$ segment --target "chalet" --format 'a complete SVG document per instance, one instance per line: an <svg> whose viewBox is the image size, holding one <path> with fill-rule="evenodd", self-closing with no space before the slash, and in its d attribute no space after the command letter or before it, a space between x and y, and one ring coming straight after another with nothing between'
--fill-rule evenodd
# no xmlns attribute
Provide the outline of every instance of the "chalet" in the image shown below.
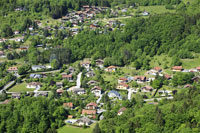
<svg viewBox="0 0 200 133"><path fill-rule="evenodd" d="M85 109L82 110L82 115L87 115L91 117L94 115L96 115L97 111L96 113L96 109L89 110Z"/></svg>
<svg viewBox="0 0 200 133"><path fill-rule="evenodd" d="M111 90L108 94L108 97L113 98L119 98L117 99L122 100L122 98L120 94L116 91L115 90Z"/></svg>
<svg viewBox="0 0 200 133"><path fill-rule="evenodd" d="M75 72L75 68L74 68L70 66L68 69L69 73L74 73Z"/></svg>
<svg viewBox="0 0 200 133"><path fill-rule="evenodd" d="M68 79L66 80L72 81L73 80L73 76L72 75L62 74L62 79Z"/></svg>
<svg viewBox="0 0 200 133"><path fill-rule="evenodd" d="M15 32L14 30L14 34L17 35L20 33L17 29Z"/></svg>
<svg viewBox="0 0 200 133"><path fill-rule="evenodd" d="M73 109L74 107L72 102L67 102L69 103L63 103L63 107L66 108L68 108Z"/></svg>
<svg viewBox="0 0 200 133"><path fill-rule="evenodd" d="M110 66L106 68L105 71L108 72L115 72L117 68L116 66Z"/></svg>
<svg viewBox="0 0 200 133"><path fill-rule="evenodd" d="M33 31L34 28L31 26L28 28L30 31Z"/></svg>
<svg viewBox="0 0 200 133"><path fill-rule="evenodd" d="M98 82L94 80L91 80L86 84L91 85L96 85Z"/></svg>
<svg viewBox="0 0 200 133"><path fill-rule="evenodd" d="M56 92L57 93L61 95L63 92L64 94L64 90L62 89L57 89Z"/></svg>
<svg viewBox="0 0 200 133"><path fill-rule="evenodd" d="M61 88L63 87L63 82L56 82L56 87Z"/></svg>
<svg viewBox="0 0 200 133"><path fill-rule="evenodd" d="M192 85L191 84L187 84L183 87L186 88L192 88Z"/></svg>
<svg viewBox="0 0 200 133"><path fill-rule="evenodd" d="M199 82L200 80L200 76L196 76L192 78L192 81L195 82Z"/></svg>
<svg viewBox="0 0 200 133"><path fill-rule="evenodd" d="M88 126L92 124L92 122L89 118L85 117L83 117L81 118L76 121L77 125L82 126L84 125Z"/></svg>
<svg viewBox="0 0 200 133"><path fill-rule="evenodd" d="M91 91L94 95L95 93L95 96L101 96L102 90L102 88L98 86L96 86L92 88Z"/></svg>
<svg viewBox="0 0 200 133"><path fill-rule="evenodd" d="M119 85L121 83L127 83L128 81L128 79L127 78L123 78L123 77L119 79L118 80Z"/></svg>
<svg viewBox="0 0 200 133"><path fill-rule="evenodd" d="M141 90L143 92L149 92L153 91L153 88L149 86L144 86L146 87L142 87Z"/></svg>
<svg viewBox="0 0 200 133"><path fill-rule="evenodd" d="M165 79L170 80L172 77L170 75L166 74L164 76Z"/></svg>
<svg viewBox="0 0 200 133"><path fill-rule="evenodd" d="M118 83L117 89L121 90L125 90L129 89L129 85L125 83L120 83L119 85Z"/></svg>
<svg viewBox="0 0 200 133"><path fill-rule="evenodd" d="M30 48L27 46L20 46L19 50L22 51L26 51Z"/></svg>
<svg viewBox="0 0 200 133"><path fill-rule="evenodd" d="M91 64L91 62L89 61L83 61L81 62L80 63L81 66L86 68L88 72Z"/></svg>
<svg viewBox="0 0 200 133"><path fill-rule="evenodd" d="M21 93L12 93L12 98L14 99L17 98L15 99L20 99L21 97Z"/></svg>
<svg viewBox="0 0 200 133"><path fill-rule="evenodd" d="M96 74L92 71L90 71L86 73L86 76L89 77L94 77L95 75Z"/></svg>
<svg viewBox="0 0 200 133"><path fill-rule="evenodd" d="M148 16L150 13L146 11L145 11L141 14L144 16Z"/></svg>
<svg viewBox="0 0 200 133"><path fill-rule="evenodd" d="M123 107L119 109L118 114L119 116L123 114L123 112L127 110L127 108Z"/></svg>
<svg viewBox="0 0 200 133"><path fill-rule="evenodd" d="M148 79L144 76L135 76L134 79L136 82L144 82Z"/></svg>
<svg viewBox="0 0 200 133"><path fill-rule="evenodd" d="M41 87L41 83L37 82L32 82L26 85L28 86L25 87L30 88L35 88L33 89L40 88Z"/></svg>
<svg viewBox="0 0 200 133"><path fill-rule="evenodd" d="M76 94L79 94L80 95L85 93L85 89L83 88L73 88L72 92Z"/></svg>
<svg viewBox="0 0 200 133"><path fill-rule="evenodd" d="M200 67L196 67L197 71L199 71L200 73Z"/></svg>
<svg viewBox="0 0 200 133"><path fill-rule="evenodd" d="M173 68L172 66L172 71L174 71L179 72L183 70L183 67L181 66L174 66Z"/></svg>
<svg viewBox="0 0 200 133"><path fill-rule="evenodd" d="M33 71L42 70L42 69L46 69L46 67L42 65L32 65L32 67L31 67Z"/></svg>
<svg viewBox="0 0 200 133"><path fill-rule="evenodd" d="M101 68L103 68L104 64L104 60L100 59L97 59L96 61L95 59L96 65L97 66Z"/></svg>
<svg viewBox="0 0 200 133"><path fill-rule="evenodd" d="M86 109L91 110L96 109L98 105L96 103L92 102L86 105Z"/></svg>
<svg viewBox="0 0 200 133"><path fill-rule="evenodd" d="M9 67L7 71L10 73L17 74L18 74L18 68L16 67Z"/></svg>
<svg viewBox="0 0 200 133"><path fill-rule="evenodd" d="M154 67L153 69L154 71L160 73L158 72L162 72L162 68L158 67Z"/></svg>
<svg viewBox="0 0 200 133"><path fill-rule="evenodd" d="M4 52L2 51L0 51L0 57L6 57Z"/></svg>

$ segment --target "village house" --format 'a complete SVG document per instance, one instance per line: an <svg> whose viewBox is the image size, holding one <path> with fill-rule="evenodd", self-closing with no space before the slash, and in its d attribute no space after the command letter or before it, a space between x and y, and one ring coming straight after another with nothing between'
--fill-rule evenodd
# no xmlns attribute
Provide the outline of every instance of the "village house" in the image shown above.
<svg viewBox="0 0 200 133"><path fill-rule="evenodd" d="M179 72L183 70L183 67L181 66L174 66L173 68L172 66L172 71Z"/></svg>
<svg viewBox="0 0 200 133"><path fill-rule="evenodd" d="M102 90L102 88L98 86L96 86L92 88L91 91L94 95L95 93L95 96L101 96Z"/></svg>
<svg viewBox="0 0 200 133"><path fill-rule="evenodd" d="M18 68L16 67L9 67L7 71L10 73L17 74L18 74Z"/></svg>
<svg viewBox="0 0 200 133"><path fill-rule="evenodd" d="M97 105L98 106L96 103L92 102L86 105L86 109L90 110L97 109Z"/></svg>
<svg viewBox="0 0 200 133"><path fill-rule="evenodd" d="M82 115L86 115L90 117L94 117L96 114L96 109L86 110L88 109L83 109L82 111Z"/></svg>
<svg viewBox="0 0 200 133"><path fill-rule="evenodd" d="M146 82L147 78L144 76L134 76L134 81L139 82Z"/></svg>
<svg viewBox="0 0 200 133"><path fill-rule="evenodd" d="M150 13L146 11L145 11L141 14L144 16L148 16Z"/></svg>
<svg viewBox="0 0 200 133"><path fill-rule="evenodd" d="M57 89L56 92L57 94L62 95L63 92L64 94L64 90L62 89Z"/></svg>
<svg viewBox="0 0 200 133"><path fill-rule="evenodd" d="M91 63L90 61L84 61L80 62L81 67L85 67L87 71L89 71Z"/></svg>
<svg viewBox="0 0 200 133"><path fill-rule="evenodd" d="M162 68L158 67L154 67L153 70L158 73L161 72L162 72Z"/></svg>
<svg viewBox="0 0 200 133"><path fill-rule="evenodd" d="M94 80L90 80L87 84L93 86L93 85L97 85L98 82Z"/></svg>
<svg viewBox="0 0 200 133"><path fill-rule="evenodd" d="M26 51L30 48L27 46L20 46L19 50L22 51Z"/></svg>
<svg viewBox="0 0 200 133"><path fill-rule="evenodd" d="M67 102L69 103L63 103L63 107L66 108L73 109L74 107L72 102Z"/></svg>
<svg viewBox="0 0 200 133"><path fill-rule="evenodd" d="M20 42L24 42L24 36L20 36L22 37L18 37L9 39L11 41Z"/></svg>
<svg viewBox="0 0 200 133"><path fill-rule="evenodd" d="M104 60L100 59L97 59L96 61L95 59L96 65L97 66L101 68L105 67L104 66Z"/></svg>
<svg viewBox="0 0 200 133"><path fill-rule="evenodd" d="M43 92L45 91L41 92L43 91L36 91L38 92L34 92L34 97L42 96L47 97L48 96L48 92Z"/></svg>
<svg viewBox="0 0 200 133"><path fill-rule="evenodd" d="M15 99L20 99L21 97L21 93L12 93L12 98L14 99L17 98Z"/></svg>
<svg viewBox="0 0 200 133"><path fill-rule="evenodd" d="M95 75L96 74L92 71L90 71L86 73L86 76L89 77L94 77Z"/></svg>
<svg viewBox="0 0 200 133"><path fill-rule="evenodd" d="M17 29L15 32L14 30L14 34L17 35L20 33Z"/></svg>
<svg viewBox="0 0 200 133"><path fill-rule="evenodd" d="M117 89L121 90L125 90L129 89L129 85L125 83L120 83L119 85L118 83Z"/></svg>
<svg viewBox="0 0 200 133"><path fill-rule="evenodd" d="M2 51L0 51L0 57L6 57L4 52Z"/></svg>
<svg viewBox="0 0 200 133"><path fill-rule="evenodd" d="M46 69L46 67L42 65L32 65L32 67L31 67L33 71L38 71L39 70Z"/></svg>
<svg viewBox="0 0 200 133"><path fill-rule="evenodd" d="M123 78L123 77L119 79L118 80L119 85L121 83L127 83L128 81L128 79L127 78Z"/></svg>
<svg viewBox="0 0 200 133"><path fill-rule="evenodd" d="M63 82L56 82L56 87L61 88L63 87Z"/></svg>
<svg viewBox="0 0 200 133"><path fill-rule="evenodd" d="M115 90L111 90L108 94L108 97L111 98L119 98L117 99L122 100L122 98L120 94L116 91Z"/></svg>
<svg viewBox="0 0 200 133"><path fill-rule="evenodd" d="M33 26L29 26L31 27L27 28L31 31L35 30L34 29Z"/></svg>
<svg viewBox="0 0 200 133"><path fill-rule="evenodd" d="M172 77L170 75L166 74L164 76L165 79L170 80Z"/></svg>
<svg viewBox="0 0 200 133"><path fill-rule="evenodd" d="M115 72L117 68L116 66L110 66L106 68L105 71L108 72Z"/></svg>
<svg viewBox="0 0 200 133"><path fill-rule="evenodd" d="M92 124L92 122L89 118L85 117L81 117L83 118L78 119L76 122L77 125L81 126L85 125L88 126Z"/></svg>
<svg viewBox="0 0 200 133"><path fill-rule="evenodd" d="M123 112L127 110L127 108L123 107L121 108L120 108L117 114L119 116L123 114Z"/></svg>
<svg viewBox="0 0 200 133"><path fill-rule="evenodd" d="M197 71L199 71L200 73L200 67L196 67Z"/></svg>
<svg viewBox="0 0 200 133"><path fill-rule="evenodd" d="M144 86L146 87L142 87L141 90L143 92L149 92L153 91L153 88L150 86Z"/></svg>
<svg viewBox="0 0 200 133"><path fill-rule="evenodd" d="M73 88L72 92L76 94L83 95L81 94L85 94L85 89L83 88Z"/></svg>
<svg viewBox="0 0 200 133"><path fill-rule="evenodd" d="M69 73L73 74L75 72L75 68L74 68L70 66L68 69Z"/></svg>
<svg viewBox="0 0 200 133"><path fill-rule="evenodd" d="M67 79L69 81L73 81L73 76L71 75L66 74L62 74L62 79Z"/></svg>
<svg viewBox="0 0 200 133"><path fill-rule="evenodd" d="M32 82L28 83L26 87L29 88L35 88L33 89L40 88L41 87L41 83L39 82Z"/></svg>

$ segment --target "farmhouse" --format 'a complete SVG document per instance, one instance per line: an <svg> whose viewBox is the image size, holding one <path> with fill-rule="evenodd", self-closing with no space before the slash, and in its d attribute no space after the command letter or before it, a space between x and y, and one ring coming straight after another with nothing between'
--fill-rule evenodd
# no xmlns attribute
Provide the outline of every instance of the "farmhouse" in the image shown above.
<svg viewBox="0 0 200 133"><path fill-rule="evenodd" d="M117 89L121 90L125 90L129 89L129 85L125 83L120 83L119 85L118 83Z"/></svg>

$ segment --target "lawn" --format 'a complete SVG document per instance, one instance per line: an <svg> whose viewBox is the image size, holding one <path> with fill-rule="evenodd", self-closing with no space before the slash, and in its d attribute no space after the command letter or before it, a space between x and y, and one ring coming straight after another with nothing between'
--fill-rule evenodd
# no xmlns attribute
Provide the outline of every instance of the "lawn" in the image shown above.
<svg viewBox="0 0 200 133"><path fill-rule="evenodd" d="M169 13L173 13L176 11L174 10L170 10L165 8L165 6L141 6L139 7L140 11L146 11L150 13L151 14L156 14Z"/></svg>
<svg viewBox="0 0 200 133"><path fill-rule="evenodd" d="M66 125L56 131L58 131L58 133L92 133L92 129L94 128L95 124L93 124L89 127L91 128L84 129L76 127L74 127Z"/></svg>
<svg viewBox="0 0 200 133"><path fill-rule="evenodd" d="M196 67L200 66L200 57L199 56L193 59L183 59L181 60L183 64L183 68L188 69L192 68L196 68Z"/></svg>
<svg viewBox="0 0 200 133"><path fill-rule="evenodd" d="M34 91L34 89L26 88L26 83L20 83L22 84L17 84L7 91L12 92L21 92Z"/></svg>

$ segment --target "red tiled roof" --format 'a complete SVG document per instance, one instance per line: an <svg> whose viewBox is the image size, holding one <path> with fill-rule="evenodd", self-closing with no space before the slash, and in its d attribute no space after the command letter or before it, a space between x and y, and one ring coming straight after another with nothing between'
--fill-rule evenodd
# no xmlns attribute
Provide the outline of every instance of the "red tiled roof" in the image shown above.
<svg viewBox="0 0 200 133"><path fill-rule="evenodd" d="M107 69L113 69L117 67L115 66L111 66L107 67Z"/></svg>
<svg viewBox="0 0 200 133"><path fill-rule="evenodd" d="M163 76L167 79L170 79L172 77L170 75L166 74Z"/></svg>
<svg viewBox="0 0 200 133"><path fill-rule="evenodd" d="M82 112L83 116L85 114L89 115L93 115L96 114L96 110L87 110L83 109Z"/></svg>
<svg viewBox="0 0 200 133"><path fill-rule="evenodd" d="M129 85L124 83L120 83L119 86L128 87L129 87Z"/></svg>
<svg viewBox="0 0 200 133"><path fill-rule="evenodd" d="M17 71L19 69L16 67L10 67L9 66L8 71Z"/></svg>
<svg viewBox="0 0 200 133"><path fill-rule="evenodd" d="M126 81L128 81L126 80L128 79L123 77L118 80Z"/></svg>
<svg viewBox="0 0 200 133"><path fill-rule="evenodd" d="M200 67L196 67L197 70L200 70Z"/></svg>
<svg viewBox="0 0 200 133"><path fill-rule="evenodd" d="M62 78L71 78L72 76L73 75L68 75L64 74L63 73Z"/></svg>
<svg viewBox="0 0 200 133"><path fill-rule="evenodd" d="M154 67L154 70L159 71L161 71L163 69L159 67Z"/></svg>
<svg viewBox="0 0 200 133"><path fill-rule="evenodd" d="M123 107L119 109L118 113L122 112L128 109L124 107Z"/></svg>
<svg viewBox="0 0 200 133"><path fill-rule="evenodd" d="M98 86L94 86L91 90L97 90L95 89L99 90L102 90L102 88Z"/></svg>
<svg viewBox="0 0 200 133"><path fill-rule="evenodd" d="M174 70L182 70L184 68L181 66L175 66L171 68Z"/></svg>
<svg viewBox="0 0 200 133"><path fill-rule="evenodd" d="M86 105L87 106L92 106L97 107L98 105L96 103L92 102Z"/></svg>
<svg viewBox="0 0 200 133"><path fill-rule="evenodd" d="M65 107L68 107L73 108L73 103L71 102L67 103L63 103L64 108Z"/></svg>

